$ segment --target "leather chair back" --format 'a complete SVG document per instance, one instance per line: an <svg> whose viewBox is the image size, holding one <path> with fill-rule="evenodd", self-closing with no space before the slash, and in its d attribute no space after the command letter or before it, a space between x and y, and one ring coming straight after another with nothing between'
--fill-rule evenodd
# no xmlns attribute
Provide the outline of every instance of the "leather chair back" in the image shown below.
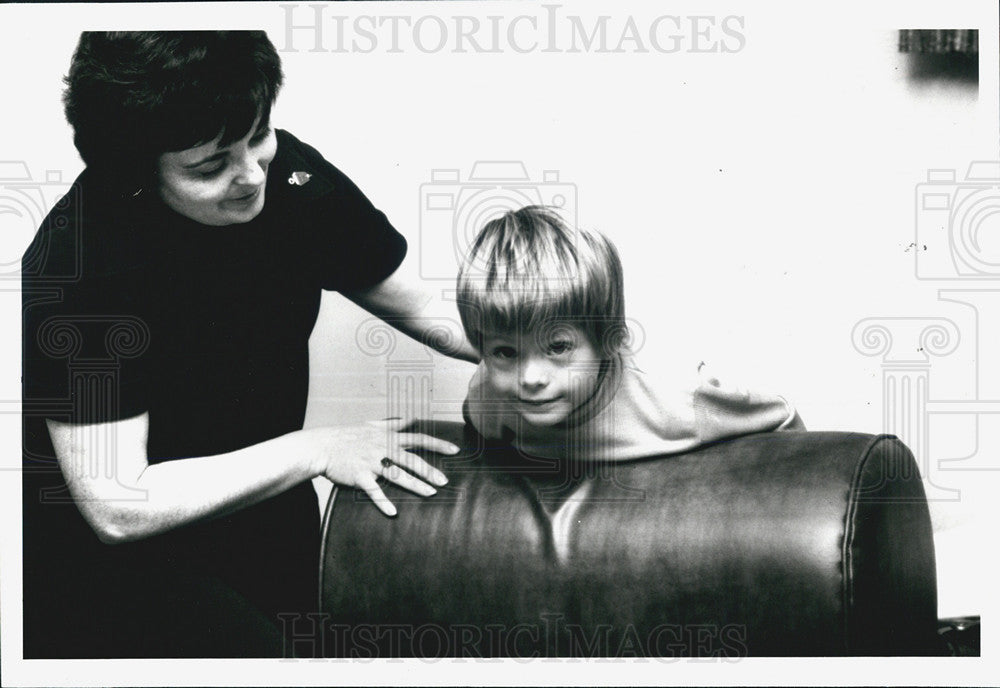
<svg viewBox="0 0 1000 688"><path fill-rule="evenodd" d="M382 516L361 492L335 490L325 515L320 604L327 617L322 639L327 656L520 657L559 656L815 656L936 653L936 594L934 550L926 498L911 452L895 437L836 432L790 432L753 435L721 442L688 453L617 464L570 464L524 457L509 448L488 446L457 423L439 423L422 429L466 447L460 456L432 460L451 478L448 486L426 500L389 485L386 490L400 512L393 520Z"/></svg>

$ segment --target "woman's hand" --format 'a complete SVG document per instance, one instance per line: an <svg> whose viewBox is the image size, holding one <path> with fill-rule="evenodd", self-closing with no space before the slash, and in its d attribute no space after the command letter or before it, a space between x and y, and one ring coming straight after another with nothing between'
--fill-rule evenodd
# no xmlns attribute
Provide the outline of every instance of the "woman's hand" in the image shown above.
<svg viewBox="0 0 1000 688"><path fill-rule="evenodd" d="M337 483L362 488L385 514L394 516L395 510L375 481L380 475L424 497L436 492L428 482L441 486L447 482L443 474L406 449L421 449L454 455L459 449L450 443L424 434L400 432L407 422L399 420L374 422L354 427L301 430L223 454L149 463L147 452L150 416L147 412L131 418L99 424L71 424L48 419L47 423L61 471L83 515L101 541L110 544L140 540L206 518L227 514L269 498L320 474Z"/></svg>
<svg viewBox="0 0 1000 688"><path fill-rule="evenodd" d="M314 458L315 474L324 476L336 484L355 487L366 492L378 508L388 516L396 516L396 509L377 483L377 478L382 477L421 496L431 496L437 492L430 483L440 486L448 483L445 475L408 449L422 449L450 455L458 452L459 448L449 442L420 433L402 432L408 421L393 419L346 427L323 427L299 431L308 444Z"/></svg>

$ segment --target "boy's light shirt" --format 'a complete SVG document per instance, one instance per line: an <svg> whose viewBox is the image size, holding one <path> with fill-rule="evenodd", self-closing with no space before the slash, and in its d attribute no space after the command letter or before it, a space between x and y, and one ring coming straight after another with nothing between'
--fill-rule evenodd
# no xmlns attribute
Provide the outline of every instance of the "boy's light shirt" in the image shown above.
<svg viewBox="0 0 1000 688"><path fill-rule="evenodd" d="M805 430L804 425L793 407L782 397L726 384L713 376L705 364L693 364L684 369L650 375L640 370L631 358L624 358L620 375L608 375L597 393L564 423L548 427L533 426L525 422L489 383L482 363L471 380L464 410L467 420L488 440L505 440L526 454L547 458L569 458L592 461L618 461L687 451L704 444L739 435L780 430Z"/></svg>

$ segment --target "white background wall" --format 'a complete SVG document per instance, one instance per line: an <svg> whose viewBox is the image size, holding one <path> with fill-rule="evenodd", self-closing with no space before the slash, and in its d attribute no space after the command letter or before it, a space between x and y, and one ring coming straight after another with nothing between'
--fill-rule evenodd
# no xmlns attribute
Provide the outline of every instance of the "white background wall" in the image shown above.
<svg viewBox="0 0 1000 688"><path fill-rule="evenodd" d="M974 312L938 299L938 289L963 287L963 283L918 281L915 272L915 188L932 168L955 168L961 180L970 161L998 159L997 16L988 2L942 3L940 9L907 2L876 8L855 2L818 6L802 3L637 4L608 6L569 3L556 9L560 47L569 47L569 14L592 26L601 11L610 14L607 48L614 49L630 15L643 33L659 14L714 16L716 25L707 41L739 46L717 27L725 15L743 16L743 49L729 53L692 53L689 29L678 53L595 51L518 54L504 36L499 54L455 53L454 16L502 17L502 35L514 15L531 15L544 28L547 10L530 3L343 3L323 9L326 49L346 45L347 52L314 52L309 30L294 31L292 51L282 51L287 82L273 121L310 143L351 176L411 241L411 256L440 240L440 226L422 223L421 189L436 168L460 169L463 181L477 160L521 160L536 183L551 169L575 192L578 223L600 228L619 245L625 262L628 314L646 334L642 356L702 358L794 399L810 429L883 431L882 358L862 356L851 341L854 324L867 317L946 317L955 321L961 341L948 357L931 358L932 398L974 400L985 362L999 347L976 351ZM0 18L4 77L0 159L26 161L36 178L57 169L68 182L82 169L60 110L61 83L80 29L105 28L266 28L279 49L286 46L286 11L273 4L212 6L3 7ZM981 555L994 512L987 505L997 490L997 438L987 415L977 441L970 417L932 418L929 434L933 452L924 473L957 499L932 503L938 546L941 614L982 614L996 566ZM313 336L313 374L308 424L347 423L385 416L385 360L359 351L354 337L367 316L337 295L329 295ZM907 80L907 61L896 49L897 28L981 28L980 87ZM372 52L351 51L352 38L365 50L372 42L352 27L355 15L420 17L432 10L450 26L446 47L421 53L404 25L398 53L391 52L389 27L378 31ZM456 418L472 366L433 357L434 413ZM14 265L33 233L33 220L0 215L3 265ZM6 360L3 399L18 398L17 354ZM7 292L1 301L7 322L18 322L17 294ZM393 360L427 357L421 346L402 342ZM977 459L949 464L965 471L942 471L936 460L970 455L979 443ZM312 10L303 4L293 10L295 24L312 23ZM517 34L520 45L547 38L541 29ZM18 436L16 417L4 416L4 436ZM344 42L337 41L334 16L344 16ZM435 42L436 30L425 21L424 47ZM982 240L996 250L998 224ZM1000 289L1000 283L988 279L973 286ZM14 328L7 335L16 353Z"/></svg>

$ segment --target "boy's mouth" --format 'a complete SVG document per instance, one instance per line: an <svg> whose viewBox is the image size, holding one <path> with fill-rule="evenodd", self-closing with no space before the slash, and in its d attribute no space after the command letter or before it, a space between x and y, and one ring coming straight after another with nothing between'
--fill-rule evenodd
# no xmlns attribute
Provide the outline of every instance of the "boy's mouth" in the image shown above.
<svg viewBox="0 0 1000 688"><path fill-rule="evenodd" d="M535 400L524 399L519 397L519 402L527 406L535 407L539 407L548 405L558 401L561 397L556 396L552 398Z"/></svg>

